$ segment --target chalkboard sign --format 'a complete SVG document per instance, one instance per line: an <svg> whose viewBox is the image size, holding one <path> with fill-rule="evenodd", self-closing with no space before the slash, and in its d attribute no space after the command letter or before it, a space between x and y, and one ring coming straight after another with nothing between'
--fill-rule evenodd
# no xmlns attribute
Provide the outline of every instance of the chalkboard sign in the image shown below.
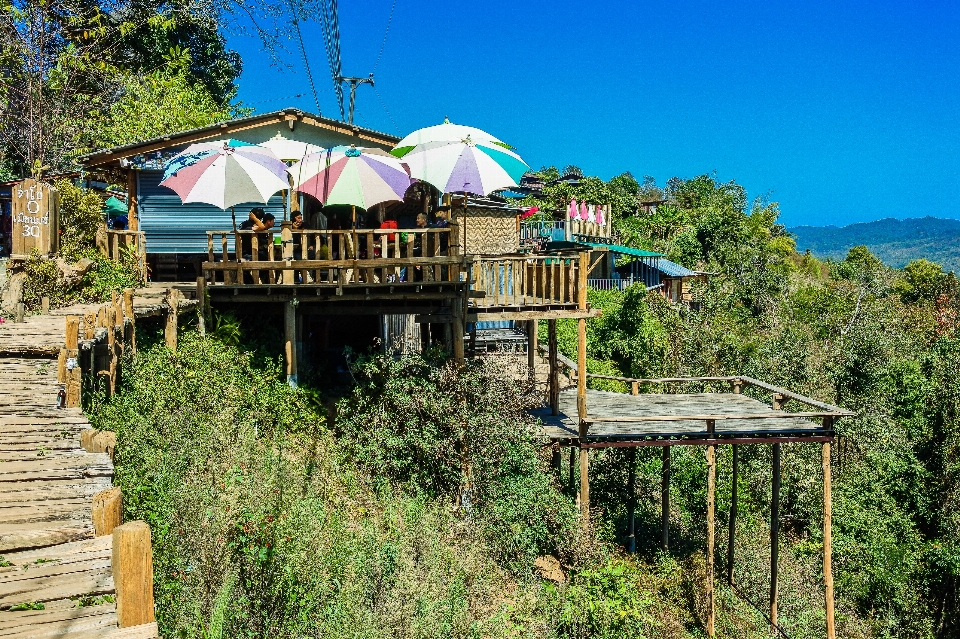
<svg viewBox="0 0 960 639"><path fill-rule="evenodd" d="M12 187L12 255L17 256L28 256L35 247L43 255L53 254L58 248L58 203L55 189L51 185L31 179L27 179Z"/></svg>

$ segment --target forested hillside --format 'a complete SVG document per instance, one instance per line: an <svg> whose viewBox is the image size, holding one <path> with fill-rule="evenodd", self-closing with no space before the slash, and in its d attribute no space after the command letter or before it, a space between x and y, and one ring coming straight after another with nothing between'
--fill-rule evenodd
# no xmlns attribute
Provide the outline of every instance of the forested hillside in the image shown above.
<svg viewBox="0 0 960 639"><path fill-rule="evenodd" d="M960 271L960 220L927 217L898 220L891 218L839 227L796 226L788 229L796 238L799 251L809 250L819 258L843 259L847 251L854 246L865 245L887 265L898 268L915 259L924 258L940 263L947 271Z"/></svg>

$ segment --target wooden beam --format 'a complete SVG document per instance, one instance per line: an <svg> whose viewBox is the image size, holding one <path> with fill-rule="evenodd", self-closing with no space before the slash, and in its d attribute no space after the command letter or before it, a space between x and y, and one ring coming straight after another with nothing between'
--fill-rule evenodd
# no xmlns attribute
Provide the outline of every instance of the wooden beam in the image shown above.
<svg viewBox="0 0 960 639"><path fill-rule="evenodd" d="M296 329L296 316L297 304L292 300L284 304L284 324L285 330L284 353L287 382L290 386L295 388L298 383L298 373L296 353L296 344L297 340Z"/></svg>
<svg viewBox="0 0 960 639"><path fill-rule="evenodd" d="M808 412L788 413L781 411L758 413L722 414L701 414L679 415L647 416L591 416L586 419L589 423L626 423L660 421L706 421L741 420L776 419L787 419L798 418L805 419L829 417L834 417L838 414L831 412Z"/></svg>
<svg viewBox="0 0 960 639"><path fill-rule="evenodd" d="M180 294L179 290L175 288L168 289L166 300L168 308L166 316L164 335L166 345L171 351L176 352L177 346L179 305Z"/></svg>
<svg viewBox="0 0 960 639"><path fill-rule="evenodd" d="M589 498L589 448L581 447L579 451L580 481L580 507L582 519L585 525L589 523L589 507L590 503Z"/></svg>
<svg viewBox="0 0 960 639"><path fill-rule="evenodd" d="M196 279L197 288L196 293L199 304L198 305L198 331L201 336L205 336L206 332L205 328L207 312L206 279L201 276Z"/></svg>
<svg viewBox="0 0 960 639"><path fill-rule="evenodd" d="M601 316L601 309L588 309L584 310L575 308L563 309L549 309L535 310L512 311L478 310L468 316L470 321L489 321L512 320L518 321L535 320L566 319L594 318Z"/></svg>
<svg viewBox="0 0 960 639"><path fill-rule="evenodd" d="M671 451L669 446L664 446L662 453L661 484L661 545L664 551L669 550L669 526L670 504L670 486L671 464Z"/></svg>
<svg viewBox="0 0 960 639"><path fill-rule="evenodd" d="M452 333L453 349L452 347L454 361L460 364L464 363L465 357L464 340L465 334L465 330L462 311L462 305L459 300L454 300L453 320L450 326Z"/></svg>
<svg viewBox="0 0 960 639"><path fill-rule="evenodd" d="M530 378L536 382L536 359L538 347L538 320L529 320L527 323L527 336L528 340L527 355L527 362Z"/></svg>
<svg viewBox="0 0 960 639"><path fill-rule="evenodd" d="M829 442L834 440L834 435L813 435L807 436L792 435L788 436L771 436L761 437L757 436L694 438L688 439L679 438L623 440L615 441L588 441L577 444L572 437L570 445L576 445L586 448L619 448L653 446L667 447L680 445L687 446L715 445L723 443L752 444Z"/></svg>
<svg viewBox="0 0 960 639"><path fill-rule="evenodd" d="M551 415L559 415L559 397L560 393L559 382L558 352L557 335L557 326L555 318L548 320L548 352L549 374L549 402L551 409Z"/></svg>
<svg viewBox="0 0 960 639"><path fill-rule="evenodd" d="M150 528L144 521L135 521L116 527L112 532L112 568L116 594L116 610L119 628L125 628L154 622L153 575Z"/></svg>
<svg viewBox="0 0 960 639"><path fill-rule="evenodd" d="M730 586L734 584L735 537L738 500L738 495L739 449L737 445L732 445L732 471L731 502L729 514L728 531L727 572L727 581Z"/></svg>
<svg viewBox="0 0 960 639"><path fill-rule="evenodd" d="M715 637L715 609L714 576L715 525L715 491L716 459L715 455L716 447L709 444L706 449L707 471L707 509L706 518L707 532L706 567L706 584L707 612L706 633L709 638Z"/></svg>
<svg viewBox="0 0 960 639"><path fill-rule="evenodd" d="M122 495L120 487L115 487L97 493L93 498L92 517L95 532L95 536L111 535L114 529L122 524Z"/></svg>
<svg viewBox="0 0 960 639"><path fill-rule="evenodd" d="M127 171L127 196L128 218L128 228L132 231L139 231L138 202L138 185L137 170L130 168Z"/></svg>
<svg viewBox="0 0 960 639"><path fill-rule="evenodd" d="M569 452L568 473L568 492L571 496L575 496L577 493L575 486L575 461L577 450L575 447L571 447Z"/></svg>
<svg viewBox="0 0 960 639"><path fill-rule="evenodd" d="M579 429L579 436L582 441L588 434L586 391L586 319L578 319L578 365L577 388L577 405ZM589 461L589 451L585 448L580 448L580 471L581 485L580 494L581 516L586 524L589 520L589 475L588 471ZM583 261L583 254L581 254L581 264Z"/></svg>
<svg viewBox="0 0 960 639"><path fill-rule="evenodd" d="M831 442L824 442L822 452L823 486L824 503L823 526L823 561L826 627L826 633L827 639L835 639L834 588L832 566L832 520L831 471Z"/></svg>
<svg viewBox="0 0 960 639"><path fill-rule="evenodd" d="M636 490L635 486L636 476L636 448L632 448L628 450L627 461L629 465L628 471L627 492L628 503L627 504L627 537L628 541L627 546L628 552L632 554L636 552L635 523L636 497Z"/></svg>
<svg viewBox="0 0 960 639"><path fill-rule="evenodd" d="M778 625L778 575L779 541L779 509L781 478L781 444L773 444L772 477L772 486L770 512L770 545L771 549L770 564L770 627L771 633L775 633Z"/></svg>
<svg viewBox="0 0 960 639"><path fill-rule="evenodd" d="M66 396L66 407L71 408L80 407L82 399L82 371L80 365L79 336L80 317L71 315L66 318L65 322L66 326L65 333L64 362L66 386L65 390Z"/></svg>

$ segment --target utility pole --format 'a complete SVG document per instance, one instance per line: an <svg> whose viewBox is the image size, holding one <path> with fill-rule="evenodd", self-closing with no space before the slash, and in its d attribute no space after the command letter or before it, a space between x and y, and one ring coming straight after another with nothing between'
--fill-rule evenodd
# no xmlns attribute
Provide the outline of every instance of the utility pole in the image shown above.
<svg viewBox="0 0 960 639"><path fill-rule="evenodd" d="M375 86L373 72L367 78L351 77L338 76L337 79L340 82L346 82L350 84L349 123L353 125L355 106L355 98L357 86L361 84L368 83L372 86Z"/></svg>

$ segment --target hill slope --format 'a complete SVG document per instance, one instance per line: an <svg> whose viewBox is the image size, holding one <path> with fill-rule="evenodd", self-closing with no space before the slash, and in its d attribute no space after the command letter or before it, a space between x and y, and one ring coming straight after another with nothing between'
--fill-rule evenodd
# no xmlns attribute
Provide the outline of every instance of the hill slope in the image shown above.
<svg viewBox="0 0 960 639"><path fill-rule="evenodd" d="M960 272L960 220L929 217L899 220L891 218L839 227L800 226L787 229L796 236L798 250L803 251L808 249L815 255L822 258L842 259L850 247L863 244L890 266L901 267L913 259L924 258L940 263L945 269Z"/></svg>

